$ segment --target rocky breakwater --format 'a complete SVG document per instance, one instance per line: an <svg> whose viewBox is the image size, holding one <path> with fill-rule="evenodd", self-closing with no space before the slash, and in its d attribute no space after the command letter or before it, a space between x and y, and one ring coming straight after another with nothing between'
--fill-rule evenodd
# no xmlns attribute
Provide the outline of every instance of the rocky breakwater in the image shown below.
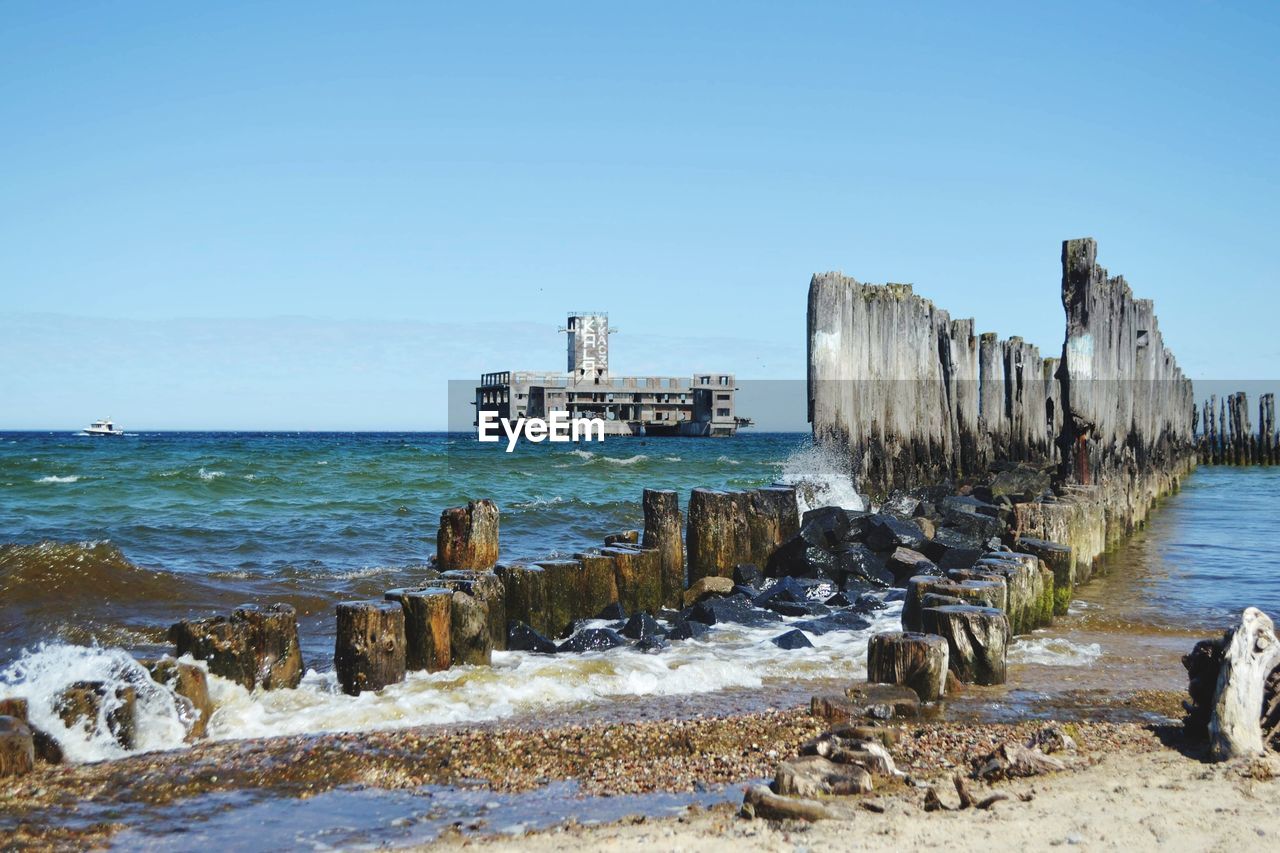
<svg viewBox="0 0 1280 853"><path fill-rule="evenodd" d="M1096 242L1084 238L1063 243L1061 293L1066 322L1060 358L1046 358L1022 339L975 333L973 320L956 320L904 284L868 285L834 272L813 276L808 303L809 415L815 440L846 461L850 474L873 498L886 498L896 491L935 486L955 494L982 486L982 500L1010 505L1012 537L1053 567L1062 586L1087 580L1097 557L1112 543L1141 524L1154 500L1175 488L1194 464L1195 408L1191 385L1162 339L1151 301L1135 299L1127 282L1098 265ZM1064 553L1043 543L1059 543L1070 550L1070 567Z"/></svg>

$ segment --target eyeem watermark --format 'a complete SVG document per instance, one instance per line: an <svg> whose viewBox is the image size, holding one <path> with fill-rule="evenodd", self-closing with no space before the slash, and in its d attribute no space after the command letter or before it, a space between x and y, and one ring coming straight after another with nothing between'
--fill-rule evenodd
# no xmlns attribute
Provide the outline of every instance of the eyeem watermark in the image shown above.
<svg viewBox="0 0 1280 853"><path fill-rule="evenodd" d="M560 411L552 412L549 418L518 418L513 424L510 419L500 417L497 411L478 411L477 416L477 437L480 442L495 443L500 441L504 433L507 441L506 453L513 452L520 438L536 443L546 440L553 442L605 441L605 421L600 418L570 418L568 412Z"/></svg>

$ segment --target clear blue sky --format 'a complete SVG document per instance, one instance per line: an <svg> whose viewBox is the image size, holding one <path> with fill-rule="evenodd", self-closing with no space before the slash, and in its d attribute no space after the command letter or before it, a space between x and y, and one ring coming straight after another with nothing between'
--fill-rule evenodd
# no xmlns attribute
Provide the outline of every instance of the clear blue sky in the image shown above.
<svg viewBox="0 0 1280 853"><path fill-rule="evenodd" d="M724 368L754 378L803 378L805 293L811 272L837 268L866 281L910 281L955 316L977 316L980 329L1022 335L1052 352L1061 346L1058 243L1069 236L1098 237L1102 262L1156 301L1164 334L1193 378L1272 378L1280 351L1274 331L1280 165L1280 6L1274 3L864 4L4 3L0 15L0 428L73 427L104 413L137 428L432 428L444 424L445 381L505 367L561 367L564 345L554 332L568 308L607 308L623 332L614 343L615 370ZM670 353L650 350L656 336L683 339Z"/></svg>

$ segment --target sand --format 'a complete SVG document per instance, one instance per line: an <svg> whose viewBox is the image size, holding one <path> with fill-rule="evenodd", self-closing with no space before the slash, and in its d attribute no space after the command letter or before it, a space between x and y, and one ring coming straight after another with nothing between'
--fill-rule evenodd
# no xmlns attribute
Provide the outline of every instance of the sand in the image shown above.
<svg viewBox="0 0 1280 853"><path fill-rule="evenodd" d="M621 823L597 827L572 826L517 838L445 837L434 848L537 851L592 850L696 851L739 853L744 851L857 850L879 851L928 850L964 851L1081 849L1152 850L1203 850L1280 849L1280 764L1276 757L1245 765L1210 765L1168 747L1153 751L1110 755L1085 769L993 786L1014 796L987 809L924 812L919 791L868 799L886 808L882 815L854 807L848 819L813 823L777 823L739 818L726 808L671 819ZM939 789L944 805L958 807L955 790ZM1028 803L1018 799L1018 795L1033 795Z"/></svg>

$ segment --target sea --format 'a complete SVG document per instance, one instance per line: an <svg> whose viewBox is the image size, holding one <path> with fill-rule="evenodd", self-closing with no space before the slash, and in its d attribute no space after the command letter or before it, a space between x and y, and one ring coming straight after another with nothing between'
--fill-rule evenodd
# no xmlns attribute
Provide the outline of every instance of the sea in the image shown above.
<svg viewBox="0 0 1280 853"><path fill-rule="evenodd" d="M674 713L792 704L815 684L843 684L864 675L868 634L897 627L900 605L890 604L870 630L813 636L814 649L783 651L768 641L782 629L718 626L703 640L675 643L660 655L624 650L571 657L497 651L492 667L410 674L404 683L353 698L340 693L332 670L334 606L344 600L379 598L386 589L419 582L433 551L441 510L486 497L500 505L503 560L545 559L598 546L605 535L642 526L641 493L647 487L678 490L684 502L693 487L746 488L778 482L808 484L802 509L820 505L862 506L849 476L803 434L744 433L729 439L621 438L593 444L522 444L513 454L463 433L142 433L109 439L68 432L0 433L0 696L27 697L33 722L57 737L71 761L95 761L127 754L105 728L69 730L56 715L52 700L66 685L79 680L116 680L139 688L139 737L133 751L184 748L180 708L166 691L150 686L135 658L170 653L165 631L174 621L226 613L242 603L286 601L298 608L306 674L300 689L252 693L214 677L210 736L217 739L528 719L590 719L633 714L637 704ZM1198 637L1221 631L1248 604L1280 615L1280 584L1269 556L1280 535L1280 469L1200 468L1156 508L1147 527L1107 559L1098 579L1082 588L1069 616L1052 629L1015 642L1010 659L1032 685L1107 678L1158 670L1157 687L1177 683L1176 656ZM1151 649L1125 645L1130 636L1153 637ZM1131 665L1110 667L1109 656Z"/></svg>

